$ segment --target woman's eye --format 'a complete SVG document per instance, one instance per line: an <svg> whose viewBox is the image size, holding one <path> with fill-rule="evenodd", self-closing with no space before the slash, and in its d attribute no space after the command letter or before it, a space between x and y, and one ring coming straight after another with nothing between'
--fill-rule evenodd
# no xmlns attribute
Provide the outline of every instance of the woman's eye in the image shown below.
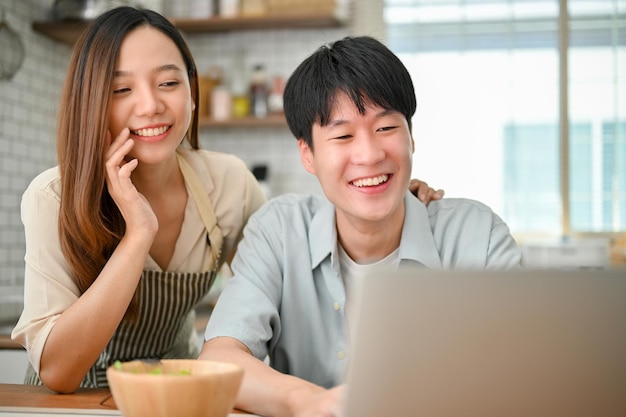
<svg viewBox="0 0 626 417"><path fill-rule="evenodd" d="M178 81L168 81L160 84L161 86L168 87L172 87L177 85L181 83Z"/></svg>
<svg viewBox="0 0 626 417"><path fill-rule="evenodd" d="M130 89L130 88L125 87L123 88L117 88L113 90L113 93L116 94L120 94L125 93L131 90Z"/></svg>

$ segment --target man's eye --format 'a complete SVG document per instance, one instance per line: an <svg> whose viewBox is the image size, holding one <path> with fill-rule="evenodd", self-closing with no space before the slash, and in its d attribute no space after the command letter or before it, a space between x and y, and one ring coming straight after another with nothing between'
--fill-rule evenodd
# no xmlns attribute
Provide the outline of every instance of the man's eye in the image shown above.
<svg viewBox="0 0 626 417"><path fill-rule="evenodd" d="M385 126L387 127L383 127L378 130L385 131L390 131L397 128L397 126Z"/></svg>

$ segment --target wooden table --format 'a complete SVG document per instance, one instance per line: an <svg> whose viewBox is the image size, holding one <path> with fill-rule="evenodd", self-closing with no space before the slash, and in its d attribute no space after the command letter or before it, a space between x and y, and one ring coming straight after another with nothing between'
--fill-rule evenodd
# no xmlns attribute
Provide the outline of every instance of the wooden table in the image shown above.
<svg viewBox="0 0 626 417"><path fill-rule="evenodd" d="M22 346L15 342L11 339L10 334L0 334L0 349L15 349L22 350L23 348Z"/></svg>
<svg viewBox="0 0 626 417"><path fill-rule="evenodd" d="M18 417L25 416L84 416L103 415L122 416L114 402L113 398L109 398L110 391L106 388L92 389L79 389L75 394L57 394L42 386L11 384L0 384L0 416L13 416ZM246 414L238 411L232 412L239 415Z"/></svg>

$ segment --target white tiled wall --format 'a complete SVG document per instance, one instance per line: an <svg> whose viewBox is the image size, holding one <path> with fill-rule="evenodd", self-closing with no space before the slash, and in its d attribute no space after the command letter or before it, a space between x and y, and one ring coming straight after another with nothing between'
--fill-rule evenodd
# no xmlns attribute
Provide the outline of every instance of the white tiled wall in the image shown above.
<svg viewBox="0 0 626 417"><path fill-rule="evenodd" d="M70 48L31 30L31 21L45 19L53 0L1 0L0 10L4 11L5 19L20 35L25 44L26 54L24 64L11 81L0 80L0 288L19 287L23 282L24 237L19 214L20 197L29 182L37 173L55 164L55 125L59 95L70 54ZM287 77L298 63L322 44L348 34L348 28L316 30L282 30L235 32L222 34L201 34L186 37L200 70L204 71L211 65L218 64L228 66L232 63L234 53L244 48L246 65L251 66L256 63L265 63L269 75L279 74ZM296 142L286 127L247 129L201 129L201 139L203 148L236 154L251 166L258 163L267 163L269 167L269 183L274 193L320 191L315 178L304 171L300 164ZM143 3L158 6L159 0Z"/></svg>
<svg viewBox="0 0 626 417"><path fill-rule="evenodd" d="M25 58L22 66L11 80L0 80L0 275L0 288L21 285L23 278L24 239L19 214L20 196L30 180L40 171L54 164L55 156L55 119L59 92L70 51L68 47L34 33L31 28L31 21L45 18L47 9L44 2L32 0L3 0L0 6L0 10L9 26L19 34L25 47Z"/></svg>

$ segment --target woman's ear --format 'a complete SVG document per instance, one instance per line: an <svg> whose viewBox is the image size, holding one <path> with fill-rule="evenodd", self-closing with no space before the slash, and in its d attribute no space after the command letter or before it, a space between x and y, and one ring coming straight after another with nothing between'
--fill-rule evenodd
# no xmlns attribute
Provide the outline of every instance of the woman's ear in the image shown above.
<svg viewBox="0 0 626 417"><path fill-rule="evenodd" d="M306 171L314 175L315 175L315 170L313 162L314 157L313 152L309 146L304 139L300 138L298 141L299 150L300 150L301 161Z"/></svg>

